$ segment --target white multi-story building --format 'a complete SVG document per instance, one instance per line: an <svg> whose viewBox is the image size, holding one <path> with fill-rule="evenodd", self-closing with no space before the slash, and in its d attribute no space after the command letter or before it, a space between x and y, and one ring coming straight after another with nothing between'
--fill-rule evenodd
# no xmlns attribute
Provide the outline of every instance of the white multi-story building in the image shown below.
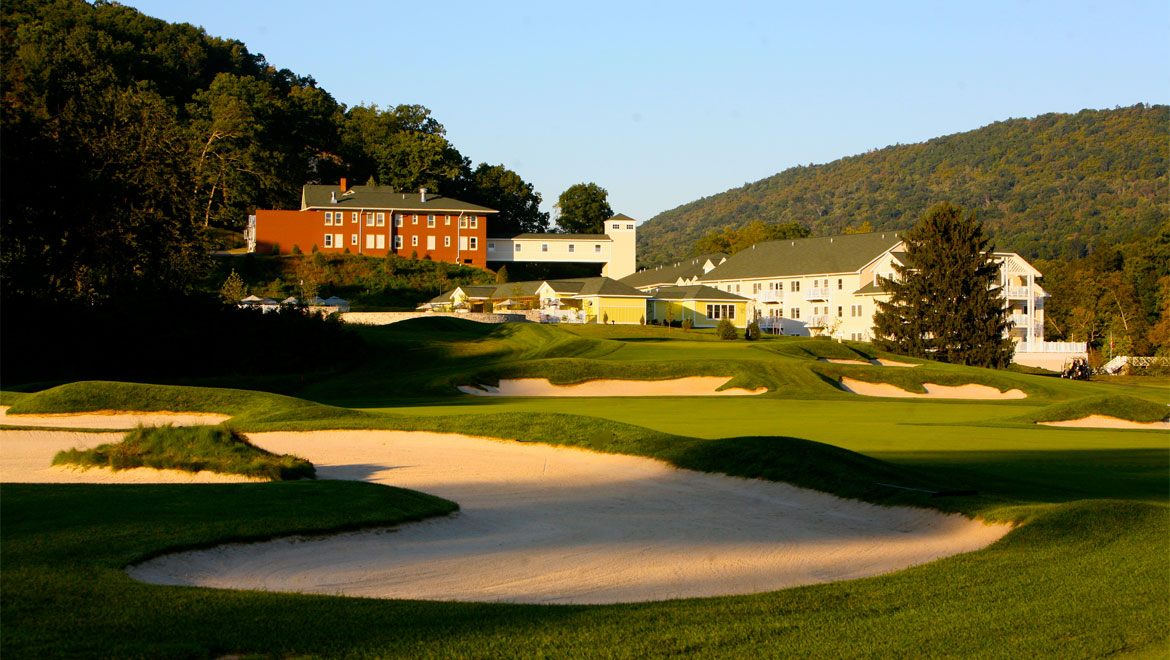
<svg viewBox="0 0 1170 660"><path fill-rule="evenodd" d="M894 264L906 264L901 232L877 232L827 237L763 242L729 257L699 257L667 268L642 270L622 281L644 291L664 283L657 281L677 275L684 280L670 284L702 284L752 299L749 314L760 322L761 328L777 334L825 336L858 341L873 340L873 320L878 300L888 300L889 294L881 287L881 278L895 278ZM993 254L1000 267L999 286L1011 323L1009 334L1016 342L1017 362L1035 363L1027 357L1032 354L1059 354L1043 366L1056 367L1071 354L1084 354L1084 344L1044 341L1044 299L1049 296L1035 281L1042 275L1017 253L997 252Z"/></svg>

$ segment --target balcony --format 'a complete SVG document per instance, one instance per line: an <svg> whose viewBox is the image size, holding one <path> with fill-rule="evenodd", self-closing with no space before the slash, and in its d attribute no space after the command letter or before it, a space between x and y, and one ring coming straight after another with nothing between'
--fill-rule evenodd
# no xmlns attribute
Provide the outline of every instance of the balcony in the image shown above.
<svg viewBox="0 0 1170 660"><path fill-rule="evenodd" d="M823 328L827 327L830 321L830 316L826 315L815 315L809 317L806 321L806 326L810 328Z"/></svg>
<svg viewBox="0 0 1170 660"><path fill-rule="evenodd" d="M826 287L811 287L803 291L803 298L807 301L824 301L829 299L830 293L830 289Z"/></svg>
<svg viewBox="0 0 1170 660"><path fill-rule="evenodd" d="M1005 286L1001 288L1001 295L1008 299L1026 299L1029 297L1028 292L1028 287L1024 286Z"/></svg>
<svg viewBox="0 0 1170 660"><path fill-rule="evenodd" d="M753 295L759 302L768 303L782 303L784 294L783 291L777 290L763 290Z"/></svg>

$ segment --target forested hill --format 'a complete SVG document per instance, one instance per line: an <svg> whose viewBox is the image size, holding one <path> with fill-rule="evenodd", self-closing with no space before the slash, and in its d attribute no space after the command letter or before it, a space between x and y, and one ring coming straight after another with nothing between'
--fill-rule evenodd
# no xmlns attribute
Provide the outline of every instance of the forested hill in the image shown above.
<svg viewBox="0 0 1170 660"><path fill-rule="evenodd" d="M712 232L741 227L756 220L771 224L797 222L807 225L814 235L829 235L869 222L875 230L910 228L924 210L938 201L949 201L975 210L999 248L1018 252L1027 257L1080 257L1094 244L1115 244L1138 234L1153 234L1162 219L1170 216L1167 167L1170 160L1170 106L1138 105L1133 107L1068 114L1048 114L1030 119L1011 119L968 132L937 138L921 144L893 146L821 165L794 167L768 178L661 213L640 227L639 260L642 265L658 265L690 255L697 240Z"/></svg>

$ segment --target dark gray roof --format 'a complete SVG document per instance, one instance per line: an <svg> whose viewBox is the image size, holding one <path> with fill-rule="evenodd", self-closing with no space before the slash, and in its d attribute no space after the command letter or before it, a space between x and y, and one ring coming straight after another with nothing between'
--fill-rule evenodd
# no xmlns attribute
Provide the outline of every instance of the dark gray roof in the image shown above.
<svg viewBox="0 0 1170 660"><path fill-rule="evenodd" d="M888 291L881 286L872 282L870 282L853 292L856 295L867 295L884 293Z"/></svg>
<svg viewBox="0 0 1170 660"><path fill-rule="evenodd" d="M535 296L541 285L547 282L557 293L580 295L630 296L644 298L649 298L647 294L607 277L585 278L561 280L543 280L512 282L490 285L471 285L459 287L471 298L489 298L493 300L501 300L509 298L523 298ZM429 301L438 303L450 301L451 296L456 290L452 289Z"/></svg>
<svg viewBox="0 0 1170 660"><path fill-rule="evenodd" d="M487 213L497 213L492 209L462 201L429 192L424 203L419 192L409 192L395 191L389 186L353 186L344 193L338 185L315 185L311 184L303 186L302 208L317 208L326 210L339 208L348 209L378 209L435 212L445 211ZM331 200L336 197L336 204Z"/></svg>
<svg viewBox="0 0 1170 660"><path fill-rule="evenodd" d="M621 213L616 214L608 220L619 220L636 222L634 219Z"/></svg>
<svg viewBox="0 0 1170 660"><path fill-rule="evenodd" d="M619 281L606 277L580 278L583 285L577 295L585 296L592 295L619 296L630 296L648 298L649 295Z"/></svg>
<svg viewBox="0 0 1170 660"><path fill-rule="evenodd" d="M691 285L689 286L674 286L658 288L653 294L654 298L666 300L714 300L737 301L748 301L746 297L717 289L713 287L702 285Z"/></svg>
<svg viewBox="0 0 1170 660"><path fill-rule="evenodd" d="M723 264L700 278L703 281L712 281L856 272L875 258L901 241L901 232L873 232L873 233L814 238L780 240L761 243L733 255Z"/></svg>
<svg viewBox="0 0 1170 660"><path fill-rule="evenodd" d="M623 278L619 281L634 287L645 287L655 285L671 285L678 281L680 277L686 280L703 274L703 266L708 259L718 266L720 260L728 256L723 253L714 253L689 258L673 265L639 271Z"/></svg>

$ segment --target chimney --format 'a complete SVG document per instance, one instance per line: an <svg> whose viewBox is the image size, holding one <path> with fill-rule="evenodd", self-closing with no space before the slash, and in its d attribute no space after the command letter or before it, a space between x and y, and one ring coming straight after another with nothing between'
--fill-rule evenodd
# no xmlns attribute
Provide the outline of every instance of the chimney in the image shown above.
<svg viewBox="0 0 1170 660"><path fill-rule="evenodd" d="M341 177L339 186L341 193L344 194L347 190L347 178Z"/></svg>
<svg viewBox="0 0 1170 660"><path fill-rule="evenodd" d="M427 201L427 189L425 188L420 188L420 199L423 204Z"/></svg>
<svg viewBox="0 0 1170 660"><path fill-rule="evenodd" d="M337 203L336 195L336 191L331 191L331 201L332 205Z"/></svg>

